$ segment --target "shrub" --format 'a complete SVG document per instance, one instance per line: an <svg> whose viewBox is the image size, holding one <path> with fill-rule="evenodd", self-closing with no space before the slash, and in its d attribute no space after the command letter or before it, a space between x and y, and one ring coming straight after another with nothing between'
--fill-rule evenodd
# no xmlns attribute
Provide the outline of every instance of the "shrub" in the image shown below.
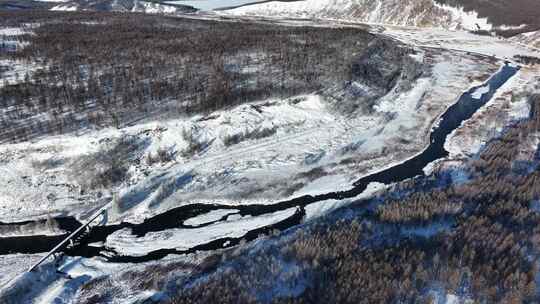
<svg viewBox="0 0 540 304"><path fill-rule="evenodd" d="M151 166L157 163L167 163L173 160L174 160L174 154L169 151L168 149L164 148L159 148L154 156L151 152L147 155L146 160L147 166Z"/></svg>
<svg viewBox="0 0 540 304"><path fill-rule="evenodd" d="M181 155L186 158L189 158L200 152L211 144L203 139L200 139L199 135L200 131L197 127L193 127L189 129L184 128L182 131L182 135L183 139L187 142L188 146L181 151Z"/></svg>
<svg viewBox="0 0 540 304"><path fill-rule="evenodd" d="M268 127L262 128L261 127L251 130L245 130L244 132L232 134L227 134L223 139L224 145L228 147L250 139L254 140L255 139L259 139L272 136L277 133L277 126Z"/></svg>
<svg viewBox="0 0 540 304"><path fill-rule="evenodd" d="M70 168L71 174L81 187L88 190L100 188L110 188L124 181L127 177L127 173L132 161L137 157L135 152L139 149L140 143L138 138L129 136L131 137L123 137L114 140L109 144L102 143L100 150L93 154L82 156L79 159L75 160Z"/></svg>

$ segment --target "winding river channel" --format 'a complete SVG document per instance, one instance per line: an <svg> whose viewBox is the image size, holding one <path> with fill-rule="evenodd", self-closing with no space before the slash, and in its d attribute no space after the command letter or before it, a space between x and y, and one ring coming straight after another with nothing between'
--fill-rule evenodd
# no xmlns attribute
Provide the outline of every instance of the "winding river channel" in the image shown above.
<svg viewBox="0 0 540 304"><path fill-rule="evenodd" d="M423 169L431 162L449 156L444 147L447 136L490 100L498 89L509 79L516 74L519 68L506 64L482 86L472 88L463 94L455 104L448 108L430 134L430 143L424 151L408 160L384 170L364 177L354 183L354 187L348 191L334 192L315 196L307 195L270 205L250 205L236 206L201 204L183 206L155 216L139 224L124 223L115 225L93 227L78 243L63 250L66 255L87 257L102 256L112 262L141 262L163 258L168 254L193 252L200 250L212 250L235 245L240 242L240 238L225 238L212 241L183 251L175 249L161 249L150 252L143 256L126 256L118 254L112 250L101 245L109 235L121 229L130 228L135 237L141 237L150 232L157 232L175 228L194 229L194 227L185 225L184 221L215 210L234 209L237 214L243 216L261 216L296 207L297 211L289 217L271 225L249 231L241 238L249 241L264 233L268 233L274 230L283 230L302 223L305 214L304 207L313 203L330 199L339 200L355 197L363 192L371 182L389 184L394 183L418 176L424 175ZM0 255L16 253L39 253L48 251L65 238L68 234L52 236L0 237ZM82 224L72 218L57 218L60 228L66 231L72 231ZM478 99L473 98L473 94L478 88L488 86L490 90ZM225 220L226 215L221 218L195 227L200 228ZM8 224L1 225L19 225L22 223Z"/></svg>

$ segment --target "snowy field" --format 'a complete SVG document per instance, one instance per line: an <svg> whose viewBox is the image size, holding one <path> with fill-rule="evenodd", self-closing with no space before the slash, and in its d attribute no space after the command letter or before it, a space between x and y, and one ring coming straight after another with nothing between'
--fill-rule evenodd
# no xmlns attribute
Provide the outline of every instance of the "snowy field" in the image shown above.
<svg viewBox="0 0 540 304"><path fill-rule="evenodd" d="M539 49L540 47L540 31L534 31L532 32L524 33L510 38L510 40L516 43L524 44L525 45L529 47Z"/></svg>

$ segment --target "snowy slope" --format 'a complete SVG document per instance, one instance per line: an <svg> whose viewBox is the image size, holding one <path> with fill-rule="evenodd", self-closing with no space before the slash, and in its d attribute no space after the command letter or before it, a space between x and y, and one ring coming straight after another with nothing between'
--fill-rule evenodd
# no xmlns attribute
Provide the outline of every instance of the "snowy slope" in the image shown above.
<svg viewBox="0 0 540 304"><path fill-rule="evenodd" d="M171 5L149 1L139 0L63 0L57 2L62 2L50 9L54 11L72 11L87 10L106 11L129 12L134 12L168 14L172 14L184 12L194 12L193 8L187 6Z"/></svg>
<svg viewBox="0 0 540 304"><path fill-rule="evenodd" d="M240 7L228 11L225 13L236 15L257 15L281 17L310 18L326 18L371 23L410 26L433 27L442 27L452 29L461 29L476 30L478 26L484 30L491 30L492 26L488 23L486 18L480 18L476 12L465 12L462 8L458 8L437 4L432 0L305 0L292 2L270 2Z"/></svg>

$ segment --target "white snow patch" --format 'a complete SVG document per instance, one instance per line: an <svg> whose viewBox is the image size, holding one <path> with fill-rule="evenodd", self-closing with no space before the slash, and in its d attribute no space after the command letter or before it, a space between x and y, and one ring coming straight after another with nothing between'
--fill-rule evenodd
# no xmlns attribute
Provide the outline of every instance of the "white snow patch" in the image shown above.
<svg viewBox="0 0 540 304"><path fill-rule="evenodd" d="M298 197L306 195L316 195L333 192L340 190L345 190L350 188L351 181L347 175L329 175L317 179L303 187L294 193L291 197Z"/></svg>
<svg viewBox="0 0 540 304"><path fill-rule="evenodd" d="M359 195L353 198L346 199L340 200L327 200L318 202L305 206L306 218L308 220L313 219L322 216L342 207L346 206L354 202L362 199L366 199L372 196L376 193L387 188L388 185L373 182L368 185L366 189Z"/></svg>
<svg viewBox="0 0 540 304"><path fill-rule="evenodd" d="M158 14L156 13L168 14L172 14L177 12L177 8L175 6L167 5L162 5L162 4L143 1L139 2L136 2L136 4L132 10L134 12L140 11L144 11L145 13Z"/></svg>
<svg viewBox="0 0 540 304"><path fill-rule="evenodd" d="M22 273L26 271L31 267L33 263L37 262L41 257L41 255L33 254L32 255L26 254L10 254L6 255L0 255L0 269L3 271L0 271L0 290L9 282L14 279Z"/></svg>
<svg viewBox="0 0 540 304"><path fill-rule="evenodd" d="M60 229L56 223L37 223L31 222L31 223L9 226L0 226L0 239L4 237L17 237L37 235L44 235L48 236L61 235L66 233L64 230Z"/></svg>
<svg viewBox="0 0 540 304"><path fill-rule="evenodd" d="M78 9L78 7L73 5L58 5L53 7L49 10L54 11L77 11Z"/></svg>
<svg viewBox="0 0 540 304"><path fill-rule="evenodd" d="M459 296L453 293L447 291L440 287L438 287L434 290L430 290L429 294L433 295L433 304L470 304L474 303L474 301L468 297Z"/></svg>
<svg viewBox="0 0 540 304"><path fill-rule="evenodd" d="M518 30L526 28L529 25L525 24L522 24L517 26L513 25L503 25L497 26L497 29L502 30Z"/></svg>
<svg viewBox="0 0 540 304"><path fill-rule="evenodd" d="M0 28L0 36L17 36L22 35L26 33L26 31L19 27L9 27L5 28ZM1 39L0 41L1 43Z"/></svg>

